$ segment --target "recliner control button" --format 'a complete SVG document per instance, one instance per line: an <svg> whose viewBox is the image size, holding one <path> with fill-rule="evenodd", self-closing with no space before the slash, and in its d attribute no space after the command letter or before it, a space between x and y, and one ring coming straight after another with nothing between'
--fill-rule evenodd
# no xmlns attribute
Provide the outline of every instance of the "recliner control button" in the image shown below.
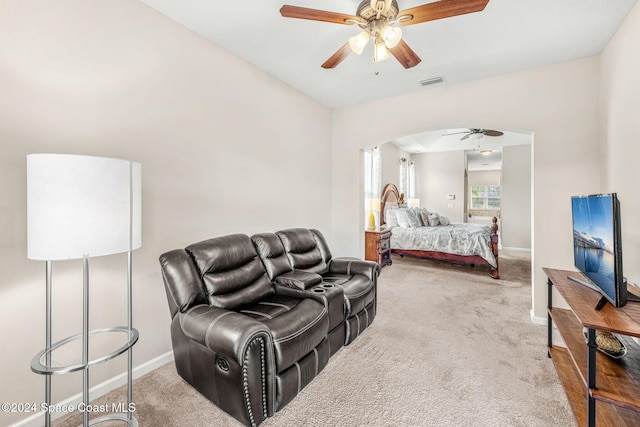
<svg viewBox="0 0 640 427"><path fill-rule="evenodd" d="M229 365L227 360L223 358L219 358L217 361L217 366L223 371L229 371Z"/></svg>

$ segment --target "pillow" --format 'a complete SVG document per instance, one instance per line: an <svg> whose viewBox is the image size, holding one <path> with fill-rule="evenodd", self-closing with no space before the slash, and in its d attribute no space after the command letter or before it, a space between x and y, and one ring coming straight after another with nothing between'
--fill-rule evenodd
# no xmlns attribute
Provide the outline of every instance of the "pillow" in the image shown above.
<svg viewBox="0 0 640 427"><path fill-rule="evenodd" d="M414 208L410 208L406 209L406 212L409 223L410 228L415 228L423 226L424 224L422 221L422 219L418 209Z"/></svg>
<svg viewBox="0 0 640 427"><path fill-rule="evenodd" d="M396 215L397 210L393 209L388 209L385 213L384 219L387 226L388 227L396 227L399 225L398 222Z"/></svg>
<svg viewBox="0 0 640 427"><path fill-rule="evenodd" d="M440 216L440 225L445 226L451 225L450 224L450 220L447 218L443 216Z"/></svg>
<svg viewBox="0 0 640 427"><path fill-rule="evenodd" d="M436 226L440 225L440 217L438 213L433 212L428 215L428 217L430 226Z"/></svg>
<svg viewBox="0 0 640 427"><path fill-rule="evenodd" d="M419 208L412 208L416 213L421 224L421 226L429 226L428 217L429 212L426 208L422 207L417 207Z"/></svg>
<svg viewBox="0 0 640 427"><path fill-rule="evenodd" d="M424 225L425 226L430 226L429 219L429 211L425 209L424 208L420 214Z"/></svg>
<svg viewBox="0 0 640 427"><path fill-rule="evenodd" d="M411 228L406 209L396 209L395 212L398 224L399 227L406 228Z"/></svg>

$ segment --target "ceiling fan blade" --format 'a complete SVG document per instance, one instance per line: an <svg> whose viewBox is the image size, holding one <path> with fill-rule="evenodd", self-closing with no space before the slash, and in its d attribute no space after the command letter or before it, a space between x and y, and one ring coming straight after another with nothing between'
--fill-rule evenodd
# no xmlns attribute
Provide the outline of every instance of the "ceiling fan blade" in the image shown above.
<svg viewBox="0 0 640 427"><path fill-rule="evenodd" d="M405 16L412 16L412 18L404 21L401 19L399 25L411 25L460 15L482 11L490 0L442 0L407 9L402 11L398 14L398 18Z"/></svg>
<svg viewBox="0 0 640 427"><path fill-rule="evenodd" d="M405 69L412 68L422 61L417 55L408 45L404 40L401 40L398 45L393 48L389 49L392 55L402 64Z"/></svg>
<svg viewBox="0 0 640 427"><path fill-rule="evenodd" d="M465 140L469 138L471 134L470 133L464 136L459 140L462 140L460 141Z"/></svg>
<svg viewBox="0 0 640 427"><path fill-rule="evenodd" d="M322 64L322 68L329 69L335 68L338 65L351 53L351 49L348 42L337 51L328 59Z"/></svg>
<svg viewBox="0 0 640 427"><path fill-rule="evenodd" d="M494 137L503 135L503 132L495 130L486 130L482 132L485 135Z"/></svg>
<svg viewBox="0 0 640 427"><path fill-rule="evenodd" d="M354 24L350 20L360 21L359 18L351 15L321 10L288 5L283 5L280 10L280 12L283 17L303 19L350 25Z"/></svg>

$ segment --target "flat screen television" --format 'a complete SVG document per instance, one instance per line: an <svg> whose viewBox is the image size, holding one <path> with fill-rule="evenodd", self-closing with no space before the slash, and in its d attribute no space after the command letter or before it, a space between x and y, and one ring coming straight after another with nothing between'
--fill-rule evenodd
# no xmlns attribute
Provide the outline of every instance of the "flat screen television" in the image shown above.
<svg viewBox="0 0 640 427"><path fill-rule="evenodd" d="M587 279L586 283L574 277L568 277L600 292L604 298L616 307L622 307L627 303L628 297L626 281L623 276L622 264L620 206L616 193L572 197L573 245L575 266ZM607 301L603 300L596 308L600 308Z"/></svg>

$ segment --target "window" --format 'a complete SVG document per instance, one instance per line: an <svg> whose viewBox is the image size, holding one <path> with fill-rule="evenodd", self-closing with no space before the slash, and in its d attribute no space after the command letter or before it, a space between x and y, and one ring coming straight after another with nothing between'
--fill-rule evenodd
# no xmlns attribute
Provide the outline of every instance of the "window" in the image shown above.
<svg viewBox="0 0 640 427"><path fill-rule="evenodd" d="M416 197L416 185L415 166L415 162L403 158L400 159L399 178L399 192L405 195L405 200Z"/></svg>
<svg viewBox="0 0 640 427"><path fill-rule="evenodd" d="M493 185L480 185L471 187L471 209L486 209L495 210L500 209L501 187Z"/></svg>
<svg viewBox="0 0 640 427"><path fill-rule="evenodd" d="M372 199L379 198L382 190L381 183L382 179L381 158L381 150L379 146L373 148L364 152L364 181L365 199Z"/></svg>

